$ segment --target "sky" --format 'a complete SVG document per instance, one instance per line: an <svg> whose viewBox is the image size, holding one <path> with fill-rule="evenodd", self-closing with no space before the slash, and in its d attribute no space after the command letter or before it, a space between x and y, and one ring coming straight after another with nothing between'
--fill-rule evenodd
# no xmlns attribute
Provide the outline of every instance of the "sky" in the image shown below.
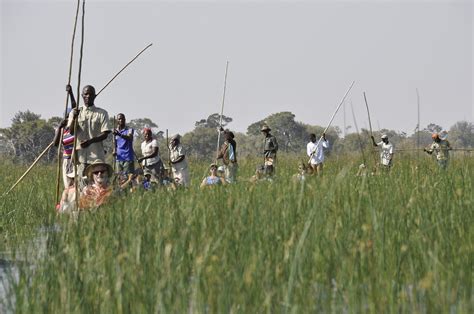
<svg viewBox="0 0 474 314"><path fill-rule="evenodd" d="M346 127L354 125L350 107L352 102L359 128L369 128L363 95L366 91L374 130L384 128L413 133L417 123L417 88L420 96L421 127L433 122L446 128L461 120L474 121L473 64L473 24L474 6L472 1L211 1L112 1L86 0L81 87L89 83L98 90L146 45L154 44L108 86L96 100L96 105L107 110L110 115L122 112L130 119L147 117L172 134L192 131L195 122L221 110L226 61L229 61L224 114L234 119L228 128L245 133L248 125L276 112L292 111L297 121L325 127L352 81L356 82L346 101ZM0 110L0 127L8 127L14 114L28 109L46 118L63 115L76 1L28 0L0 0L1 29ZM80 38L80 23L75 42L72 82L73 88L77 94ZM344 110L340 110L333 123L342 129L344 125Z"/></svg>

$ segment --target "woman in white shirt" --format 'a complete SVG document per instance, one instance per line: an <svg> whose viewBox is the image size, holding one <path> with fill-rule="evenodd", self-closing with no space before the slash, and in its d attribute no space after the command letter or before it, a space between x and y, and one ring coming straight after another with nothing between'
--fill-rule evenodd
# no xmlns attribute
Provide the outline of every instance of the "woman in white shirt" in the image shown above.
<svg viewBox="0 0 474 314"><path fill-rule="evenodd" d="M153 139L152 132L150 128L144 128L143 132L145 140L141 143L141 149L143 157L139 158L138 162L142 164L144 172L146 169L151 173L152 179L160 184L163 173L163 164L159 154L159 149L157 140Z"/></svg>

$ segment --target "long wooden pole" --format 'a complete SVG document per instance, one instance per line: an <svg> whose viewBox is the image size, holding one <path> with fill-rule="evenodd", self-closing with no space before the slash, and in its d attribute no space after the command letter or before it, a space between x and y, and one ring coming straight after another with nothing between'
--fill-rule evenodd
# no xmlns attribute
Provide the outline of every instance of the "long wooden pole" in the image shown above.
<svg viewBox="0 0 474 314"><path fill-rule="evenodd" d="M80 185L79 179L83 175L78 173L78 159L77 152L78 126L78 117L76 117L74 123L74 138L73 151L74 163L75 185L75 197L76 209L79 209L79 183ZM80 89L82 69L83 50L84 42L84 32L85 10L85 0L83 0L82 5L82 15L81 36L81 40L80 53L78 74L77 91L77 95L81 95L80 94ZM79 109L79 105L80 97L78 96L77 105L77 109Z"/></svg>
<svg viewBox="0 0 474 314"><path fill-rule="evenodd" d="M355 81L353 81L344 95L341 101L337 107L330 120L327 126L324 130L323 133L326 133L333 121L337 113L344 102L347 96L355 83ZM322 141L323 136L321 135L316 145L316 150L318 149L321 139ZM308 163L310 162L312 157L316 152L315 150L311 155L309 160Z"/></svg>
<svg viewBox="0 0 474 314"><path fill-rule="evenodd" d="M219 125L218 137L217 141L216 158L216 165L217 163L217 154L219 153L220 141L220 137L221 133L220 128L221 130L222 124L223 114L225 101L226 89L226 85L228 69L229 61L227 61L226 64L225 76L224 83L224 87L222 100L220 116Z"/></svg>
<svg viewBox="0 0 474 314"><path fill-rule="evenodd" d="M166 129L166 144L168 152L168 163L169 173L171 176L171 153L169 140L169 136L168 129Z"/></svg>
<svg viewBox="0 0 474 314"><path fill-rule="evenodd" d="M151 43L148 45L143 49L130 61L116 74L107 82L105 86L100 89L99 92L96 93L96 98L110 83L134 61L146 50L153 45Z"/></svg>
<svg viewBox="0 0 474 314"><path fill-rule="evenodd" d="M371 122L370 113L367 99L365 91L363 92L364 98L365 103L368 116L369 125L370 131L371 136L373 136L373 134Z"/></svg>
<svg viewBox="0 0 474 314"><path fill-rule="evenodd" d="M418 88L416 88L417 100L417 150L421 149L420 148L420 98ZM419 160L419 151L417 154L417 160Z"/></svg>
<svg viewBox="0 0 474 314"><path fill-rule="evenodd" d="M30 166L25 172L15 183L4 195L6 195L12 191L23 179L31 170L38 162L45 153L51 148L54 143L54 141L53 141L45 148L43 152L40 153L40 154L34 161Z"/></svg>
<svg viewBox="0 0 474 314"><path fill-rule="evenodd" d="M365 103L368 117L370 133L371 137L373 137L373 132L371 123L370 112L368 103L367 99L366 94L367 93L363 92L364 98ZM374 159L374 168L377 164L377 158L375 150L373 149L373 145L371 141L370 140L371 154Z"/></svg>
<svg viewBox="0 0 474 314"><path fill-rule="evenodd" d="M356 119L356 117L354 111L352 101L351 103L351 107L352 115L353 119L357 134L358 138L359 146L362 156L364 165L366 165L366 160L364 150L363 150L361 137L359 131L358 125Z"/></svg>
<svg viewBox="0 0 474 314"><path fill-rule="evenodd" d="M55 202L56 204L59 202L60 192L61 167L63 159L61 157L61 150L60 148L62 143L63 137L63 132L59 129L60 134L60 138L58 146L57 157L57 169L56 192ZM68 85L70 85L71 81L73 61L74 47L75 37L77 25L78 16L79 14L80 0L78 0L77 3L72 36L71 45L69 65L68 80ZM67 111L69 103L69 92L67 92L66 95L64 115L65 120L67 117Z"/></svg>
<svg viewBox="0 0 474 314"><path fill-rule="evenodd" d="M114 175L116 172L116 152L117 154L116 139L115 134L112 134L113 138L112 137L113 143L113 150L114 154L113 159L113 169ZM115 116L114 114L113 119L113 129L115 130L116 125Z"/></svg>

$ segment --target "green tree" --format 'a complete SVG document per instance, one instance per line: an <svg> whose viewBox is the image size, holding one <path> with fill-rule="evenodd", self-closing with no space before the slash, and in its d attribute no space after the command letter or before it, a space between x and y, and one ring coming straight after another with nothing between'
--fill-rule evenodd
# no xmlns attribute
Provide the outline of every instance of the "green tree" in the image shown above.
<svg viewBox="0 0 474 314"><path fill-rule="evenodd" d="M452 145L457 148L470 148L474 147L474 124L470 122L464 121L459 121L452 126L449 131L448 136L449 134L449 139Z"/></svg>
<svg viewBox="0 0 474 314"><path fill-rule="evenodd" d="M431 124L428 124L426 128L425 129L425 130L430 132L433 133L438 133L442 131L443 129L443 127L434 123L429 123Z"/></svg>
<svg viewBox="0 0 474 314"><path fill-rule="evenodd" d="M189 132L183 135L182 139L182 143L186 150L188 154L194 157L205 159L214 160L216 156L217 142L218 133L216 129L212 128L202 127L197 127L191 132Z"/></svg>
<svg viewBox="0 0 474 314"><path fill-rule="evenodd" d="M8 145L8 155L18 162L32 162L52 141L54 137L54 129L52 125L43 119L42 120L40 115L28 110L24 112L21 111L15 114L11 121L12 121L11 127L0 130L0 134L2 141ZM53 160L57 149L51 148L44 158L49 161Z"/></svg>
<svg viewBox="0 0 474 314"><path fill-rule="evenodd" d="M195 127L213 128L215 129L219 127L220 123L220 114L216 113L209 115L207 119L202 119L198 121L195 122ZM222 115L222 127L226 126L228 123L232 122L233 118Z"/></svg>
<svg viewBox="0 0 474 314"><path fill-rule="evenodd" d="M288 152L299 152L305 147L305 140L307 137L307 133L304 124L295 121L295 115L290 112L280 112L271 115L264 119L251 124L247 129L247 135L252 135L256 136L260 134L260 129L263 124L267 124L272 129L271 133L276 137L280 147L280 150Z"/></svg>

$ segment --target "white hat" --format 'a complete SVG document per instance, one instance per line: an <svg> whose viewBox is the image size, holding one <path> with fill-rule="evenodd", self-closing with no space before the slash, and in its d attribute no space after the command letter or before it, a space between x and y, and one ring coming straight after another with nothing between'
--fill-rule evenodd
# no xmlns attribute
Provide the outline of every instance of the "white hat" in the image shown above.
<svg viewBox="0 0 474 314"><path fill-rule="evenodd" d="M385 134L384 133L381 137L381 139L388 139L388 136Z"/></svg>

